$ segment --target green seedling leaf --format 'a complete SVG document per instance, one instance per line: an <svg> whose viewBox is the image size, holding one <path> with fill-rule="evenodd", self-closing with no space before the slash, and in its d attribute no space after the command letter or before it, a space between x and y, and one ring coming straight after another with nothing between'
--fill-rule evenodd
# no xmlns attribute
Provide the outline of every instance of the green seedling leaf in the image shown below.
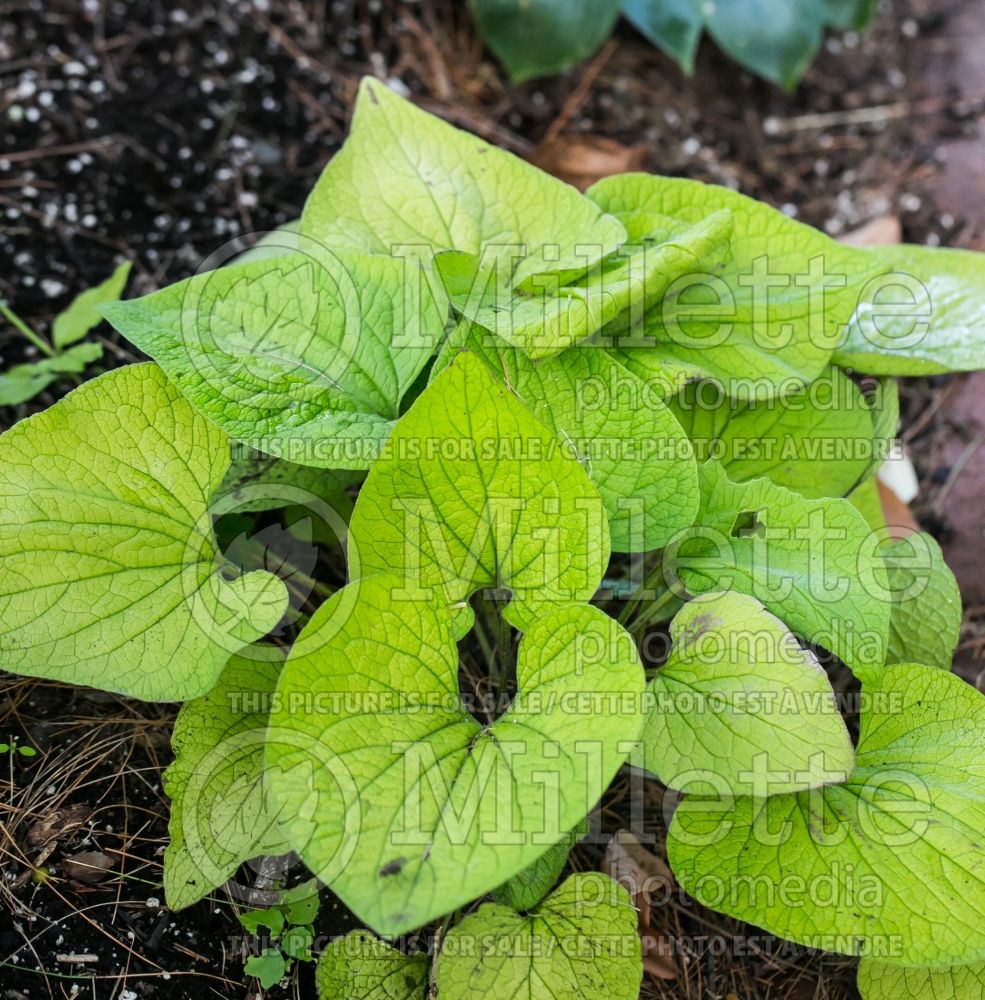
<svg viewBox="0 0 985 1000"><path fill-rule="evenodd" d="M870 409L853 382L832 366L805 390L768 401L753 403L730 399L715 382L691 383L669 401L671 410L688 435L700 463L711 457L720 461L733 481L742 482L762 476L807 498L844 497L875 462L880 465L886 445L875 440Z"/></svg>
<svg viewBox="0 0 985 1000"><path fill-rule="evenodd" d="M693 73L695 56L703 27L700 0L623 0L622 11L627 18L646 38L676 61L687 74Z"/></svg>
<svg viewBox="0 0 985 1000"><path fill-rule="evenodd" d="M911 965L942 965L981 962L985 957L985 868L981 837L985 822L985 763L980 752L985 728L985 697L957 676L925 666L903 665L885 671L875 684L865 684L855 770L847 782L793 795L728 800L687 798L675 814L668 840L670 862L682 886L704 904L804 945Z"/></svg>
<svg viewBox="0 0 985 1000"><path fill-rule="evenodd" d="M261 926L269 931L270 937L279 938L285 926L285 917L281 909L277 907L247 911L239 914L239 920L241 925L248 934L259 935Z"/></svg>
<svg viewBox="0 0 985 1000"><path fill-rule="evenodd" d="M285 975L287 971L287 961L279 949L275 948L264 949L260 956L251 956L245 961L244 968L246 973L258 979L263 989L269 989L278 983Z"/></svg>
<svg viewBox="0 0 985 1000"><path fill-rule="evenodd" d="M314 942L314 935L312 929L307 926L292 926L283 935L280 942L280 946L285 955L299 961L313 961L311 949Z"/></svg>
<svg viewBox="0 0 985 1000"><path fill-rule="evenodd" d="M533 909L555 885L566 864L571 849L579 838L579 828L550 848L533 863L493 890L491 894L495 902L520 912L524 912Z"/></svg>
<svg viewBox="0 0 985 1000"><path fill-rule="evenodd" d="M381 459L373 467L359 495L352 518L349 543L350 564L357 559L363 575L392 572L403 578L404 596L462 608L461 632L467 630L469 621L464 602L476 591L488 587L508 587L513 596L503 615L520 629L536 618L545 605L589 600L599 585L609 557L609 539L603 504L587 473L567 447L508 390L493 378L483 361L464 351L438 376L399 422Z"/></svg>
<svg viewBox="0 0 985 1000"><path fill-rule="evenodd" d="M75 374L83 372L86 366L102 356L103 348L101 344L87 343L77 345L53 357L42 358L37 361L14 366L0 374L0 406L14 406L31 399L65 374Z"/></svg>
<svg viewBox="0 0 985 1000"><path fill-rule="evenodd" d="M719 381L730 396L739 399L764 399L797 391L823 373L870 279L889 268L867 252L841 244L763 204L726 189L689 180L642 174L625 174L600 180L586 194L607 212L623 217L629 214L671 217L681 231L726 208L734 219L731 259L723 266L700 265L672 285L657 305L615 320L604 332L625 364L644 379L666 381L675 371L679 380L705 378Z"/></svg>
<svg viewBox="0 0 985 1000"><path fill-rule="evenodd" d="M120 298L129 276L131 268L130 261L123 261L104 282L79 294L62 313L55 317L52 328L52 341L56 349L60 350L81 339L102 321L103 317L99 307L105 303L116 301Z"/></svg>
<svg viewBox="0 0 985 1000"><path fill-rule="evenodd" d="M448 933L437 959L435 981L441 1000L471 1000L476 997L495 997L499 1000L594 1000L603 996L615 1000L637 1000L642 978L641 952L636 910L625 888L600 873L573 874L528 917L498 904L487 904L466 917ZM582 943L572 948L572 940Z"/></svg>
<svg viewBox="0 0 985 1000"><path fill-rule="evenodd" d="M104 306L104 314L120 332L159 363L179 390L205 416L232 437L270 455L321 468L366 469L376 457L399 415L401 399L431 356L444 330L447 306L439 289L428 289L417 264L399 259L320 249L306 244L305 252L219 268L138 299Z"/></svg>
<svg viewBox="0 0 985 1000"><path fill-rule="evenodd" d="M887 664L917 662L950 670L954 653L958 643L962 617L961 597L955 577L946 564L939 544L929 534L917 533L894 543L883 551L893 600L890 622Z"/></svg>
<svg viewBox="0 0 985 1000"><path fill-rule="evenodd" d="M877 294L866 296L853 317L834 359L838 364L862 372L880 375L922 375L985 368L985 256L975 252L896 244L862 251L886 266L889 273L883 277Z"/></svg>
<svg viewBox="0 0 985 1000"><path fill-rule="evenodd" d="M316 241L388 255L394 253L429 260L432 254L453 249L478 256L493 270L498 262L511 273L510 287L520 287L528 278L544 272L583 271L617 248L626 239L623 227L573 188L513 156L418 109L375 80L367 77L361 83L349 139L327 166L308 199L302 217L302 234Z"/></svg>
<svg viewBox="0 0 985 1000"><path fill-rule="evenodd" d="M23 420L0 437L0 622L0 661L5 669L119 692L147 700L179 700L202 696L214 685L230 655L273 628L287 607L285 587L275 576L259 571L229 581L223 577L207 508L209 496L223 479L230 457L226 435L196 414L153 364L120 368L86 383L47 410Z"/></svg>
<svg viewBox="0 0 985 1000"><path fill-rule="evenodd" d="M619 14L620 0L538 0L534 4L524 0L469 0L482 36L516 82L557 73L590 56L608 37Z"/></svg>
<svg viewBox="0 0 985 1000"><path fill-rule="evenodd" d="M909 967L863 958L859 965L857 981L862 1000L900 1000L904 998L916 998L920 1000L985 1000L985 963L946 967Z"/></svg>
<svg viewBox="0 0 985 1000"><path fill-rule="evenodd" d="M535 363L487 331L462 324L453 331L434 367L435 376L464 348L483 361L491 373L508 386L533 414L557 435L583 467L598 490L608 518L612 548L619 552L646 551L662 547L679 531L693 523L698 505L697 467L688 439L668 407L647 385L616 362L606 351L586 346L570 349L555 358Z"/></svg>
<svg viewBox="0 0 985 1000"><path fill-rule="evenodd" d="M557 844L585 816L625 758L640 727L640 714L631 708L642 695L643 672L631 636L599 610L583 605L554 609L530 624L520 643L516 672L517 694L505 715L484 727L466 710L459 694L458 657L450 616L441 608L401 597L402 580L376 575L349 585L323 604L302 633L282 673L268 738L267 767L277 775L269 784L292 845L304 861L371 929L392 936L408 932L500 885ZM297 710L307 702L318 706L317 713Z"/></svg>
<svg viewBox="0 0 985 1000"><path fill-rule="evenodd" d="M169 829L171 839L164 857L164 887L169 908L177 910L198 901L232 877L241 864L254 857L287 853L289 848L268 805L263 776L264 742L270 705L284 655L274 647L253 646L247 656L234 656L224 669L215 687L206 696L187 702L179 712L172 737L175 760L165 773L165 790L172 801ZM266 923L275 934L280 930Z"/></svg>
<svg viewBox="0 0 985 1000"><path fill-rule="evenodd" d="M304 926L312 924L317 914L319 907L318 885L314 884L309 892L290 900L283 908L288 921L293 925Z"/></svg>
<svg viewBox="0 0 985 1000"><path fill-rule="evenodd" d="M316 979L320 1000L424 1000L428 974L428 956L424 953L406 955L366 931L355 930L343 937L334 939L323 953L316 968Z"/></svg>
<svg viewBox="0 0 985 1000"><path fill-rule="evenodd" d="M667 786L687 791L697 787L759 796L791 792L846 778L854 763L853 747L826 675L811 652L803 649L784 625L747 594L708 594L687 603L670 624L673 646L669 658L648 687L651 705L633 762L657 776Z"/></svg>
<svg viewBox="0 0 985 1000"><path fill-rule="evenodd" d="M533 360L552 357L565 348L578 343L631 309L642 314L647 305L655 303L676 279L700 267L713 268L728 257L733 223L730 211L722 209L665 241L660 234L646 233L623 246L582 275L544 274L531 279L524 288L516 291L498 281L496 275L483 271L478 257L461 253L446 253L437 255L435 265L457 314L489 330L504 342L521 349Z"/></svg>
<svg viewBox="0 0 985 1000"><path fill-rule="evenodd" d="M729 480L720 464L711 459L699 467L701 506L695 528L686 533L664 560L672 576L676 570L688 591L695 594L734 590L756 598L800 636L833 652L856 673L881 668L885 660L891 598L877 536L871 533L862 515L844 499L809 500L760 478L738 485Z"/></svg>

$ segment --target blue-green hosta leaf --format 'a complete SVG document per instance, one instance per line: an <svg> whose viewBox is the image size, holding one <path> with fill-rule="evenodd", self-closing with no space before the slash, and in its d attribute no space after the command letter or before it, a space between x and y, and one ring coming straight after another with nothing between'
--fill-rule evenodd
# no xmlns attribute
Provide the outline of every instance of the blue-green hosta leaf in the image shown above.
<svg viewBox="0 0 985 1000"><path fill-rule="evenodd" d="M890 619L887 663L919 663L949 670L958 641L962 619L962 605L960 593L955 577L946 564L940 546L929 534L917 533L894 543L883 551L893 602Z"/></svg>
<svg viewBox="0 0 985 1000"><path fill-rule="evenodd" d="M251 444L261 451L302 464L328 468L366 469L373 462L398 416L401 399L429 359L444 332L447 304L427 291L417 264L392 258L306 247L306 252L225 267L189 279L142 298L104 306L104 314L121 333L156 360L196 408L233 438Z"/></svg>
<svg viewBox="0 0 985 1000"><path fill-rule="evenodd" d="M706 594L687 603L670 624L674 644L668 659L647 688L651 706L633 762L659 777L666 786L686 790L700 786L738 794L765 795L796 791L848 777L854 761L852 745L826 674L810 651L802 649L785 625L747 594Z"/></svg>
<svg viewBox="0 0 985 1000"><path fill-rule="evenodd" d="M402 577L406 596L462 607L469 596L482 587L508 587L513 596L504 613L510 623L522 628L544 605L591 599L602 578L611 549L603 504L594 485L571 451L471 354L463 351L429 386L400 421L361 490L352 517L349 543L350 563L360 566L362 575L389 571Z"/></svg>
<svg viewBox="0 0 985 1000"><path fill-rule="evenodd" d="M808 500L763 478L736 485L730 481L719 463L711 459L698 468L702 505L691 537L685 536L673 558L686 588L693 593L734 590L753 596L799 635L839 656L855 673L881 667L885 660L890 604L884 564L878 552L879 537L872 535L861 514L844 499Z"/></svg>
<svg viewBox="0 0 985 1000"><path fill-rule="evenodd" d="M99 309L102 304L118 300L126 284L131 268L131 262L125 261L119 265L105 281L79 294L62 313L55 317L52 328L52 343L59 350L81 339L102 321L103 317Z"/></svg>
<svg viewBox="0 0 985 1000"><path fill-rule="evenodd" d="M759 403L730 399L712 382L691 383L669 401L671 410L692 441L699 463L712 456L722 463L731 479L741 482L762 476L807 498L840 497L850 491L872 465L877 450L870 408L853 382L833 366L804 391Z"/></svg>
<svg viewBox="0 0 985 1000"><path fill-rule="evenodd" d="M577 842L582 830L581 825L548 850L531 864L516 874L491 892L494 901L517 911L524 912L533 908L553 888L566 865L571 849Z"/></svg>
<svg viewBox="0 0 985 1000"><path fill-rule="evenodd" d="M276 686L284 654L275 647L253 646L248 657L234 655L224 669L215 687L205 696L185 703L178 715L172 737L175 759L165 773L165 790L172 801L169 827L171 839L164 857L164 887L169 908L177 910L196 902L231 878L242 863L259 855L287 853L289 848L268 805L263 780L264 745L271 698Z"/></svg>
<svg viewBox="0 0 985 1000"><path fill-rule="evenodd" d="M494 997L498 1000L630 1000L638 999L642 976L641 952L636 910L625 887L605 876L595 872L574 874L527 916L495 903L486 904L464 918L447 935L436 961L435 985L442 1000L472 1000L479 997Z"/></svg>
<svg viewBox="0 0 985 1000"><path fill-rule="evenodd" d="M497 335L502 340L521 349L534 360L556 355L559 351L581 341L628 311L642 315L646 307L659 300L668 287L679 277L716 266L728 257L733 224L730 210L721 210L666 238L661 231L643 233L580 276L553 274L538 275L518 291L496 280L496 276L482 271L477 256L459 253L441 254L436 259L436 267L457 313ZM654 220L644 217L627 219L627 226Z"/></svg>
<svg viewBox="0 0 985 1000"><path fill-rule="evenodd" d="M572 348L555 357L535 364L527 356L482 329L461 324L452 333L435 365L434 376L462 349L469 350L569 447L599 491L608 519L613 550L637 553L662 547L676 532L691 525L698 508L697 468L689 441L672 413L657 394L603 350L587 345Z"/></svg>
<svg viewBox="0 0 985 1000"><path fill-rule="evenodd" d="M512 270L512 288L541 272L583 271L619 246L626 239L623 227L573 188L511 155L417 108L368 76L361 83L349 138L324 171L308 199L302 217L302 233L313 240L383 254L400 253L429 255L451 249L479 256L487 263L519 261Z"/></svg>
<svg viewBox="0 0 985 1000"><path fill-rule="evenodd" d="M806 70L816 53L822 40L825 10L821 0L744 0L740 3L718 1L703 4L708 30L722 50L738 62L762 77L788 89L792 89Z"/></svg>
<svg viewBox="0 0 985 1000"><path fill-rule="evenodd" d="M662 300L640 316L621 317L605 328L623 362L644 379L667 379L672 371L682 379L705 378L720 381L728 394L741 399L760 399L793 392L817 378L826 367L869 279L889 268L867 252L843 245L765 205L727 189L689 180L642 174L626 174L600 180L586 195L612 214L641 213L672 218L682 230L723 209L731 210L734 220L731 259L722 266L704 266L677 280Z"/></svg>
<svg viewBox="0 0 985 1000"><path fill-rule="evenodd" d="M835 354L835 362L845 367L872 374L908 376L985 369L985 253L907 245L895 245L861 251L884 264L887 272L879 281L877 290L862 302Z"/></svg>
<svg viewBox="0 0 985 1000"><path fill-rule="evenodd" d="M203 418L170 386L157 365L143 364L117 369L85 384L47 410L22 421L0 437L0 666L16 672L100 687L148 700L180 700L198 697L211 689L230 655L274 627L287 606L284 584L268 573L255 571L228 582L221 571L208 512L208 497L221 482L230 460L227 436Z"/></svg>
<svg viewBox="0 0 985 1000"><path fill-rule="evenodd" d="M517 83L536 77L554 74L590 56L609 36L621 8L618 0L495 0L470 0L481 35Z"/></svg>
<svg viewBox="0 0 985 1000"><path fill-rule="evenodd" d="M706 905L805 945L848 954L860 953L908 965L946 965L985 960L985 764L981 751L985 730L985 697L956 675L925 666L902 665L882 673L877 684L863 685L862 715L855 770L847 782L792 795L728 800L687 798L675 814L668 839L670 862L682 885Z"/></svg>
<svg viewBox="0 0 985 1000"><path fill-rule="evenodd" d="M906 967L863 957L859 965L857 983L862 1000L903 1000L908 997L917 1000L985 1000L985 963L945 967Z"/></svg>
<svg viewBox="0 0 985 1000"><path fill-rule="evenodd" d="M674 59L687 74L693 72L695 55L703 28L701 0L623 0L622 11L634 26L655 45Z"/></svg>
<svg viewBox="0 0 985 1000"><path fill-rule="evenodd" d="M64 374L77 374L83 372L86 366L102 356L103 348L101 344L88 342L76 345L52 357L45 357L35 361L14 366L0 373L0 406L13 406L31 399Z"/></svg>
<svg viewBox="0 0 985 1000"><path fill-rule="evenodd" d="M588 813L624 759L639 730L643 674L633 640L617 623L589 605L574 605L552 610L530 624L518 647L517 694L508 710L491 725L482 727L465 709L459 694L458 655L450 617L443 609L401 596L401 579L375 575L351 584L324 603L303 632L280 677L277 709L272 713L267 755L271 791L291 843L307 865L368 925L381 934L398 936L497 887L541 856Z"/></svg>
<svg viewBox="0 0 985 1000"><path fill-rule="evenodd" d="M331 942L320 958L315 972L320 1000L425 1000L429 964L426 952L408 956L364 930L356 930Z"/></svg>

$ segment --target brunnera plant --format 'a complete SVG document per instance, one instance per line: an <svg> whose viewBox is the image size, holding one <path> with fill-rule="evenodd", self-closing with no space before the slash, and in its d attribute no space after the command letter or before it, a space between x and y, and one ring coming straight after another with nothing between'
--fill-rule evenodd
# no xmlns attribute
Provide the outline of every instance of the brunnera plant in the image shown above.
<svg viewBox="0 0 985 1000"><path fill-rule="evenodd" d="M985 966L985 698L949 671L962 613L954 579L929 535L891 541L874 492L875 470L892 451L900 415L894 377L985 367L985 259L958 251L850 248L728 189L641 173L604 179L584 196L512 156L450 127L368 79L362 85L349 138L315 185L299 225L266 241L261 251L142 298L101 307L109 322L154 360L102 374L0 436L0 662L7 669L157 700L182 700L166 782L173 806L164 880L169 905L181 909L225 884L251 859L295 853L368 927L330 945L317 968L323 998L637 997L643 972L635 911L627 889L597 871L563 876L572 845L597 832L588 818L619 770L628 766L680 799L666 838L679 884L703 903L802 944L862 957L858 981L868 1000L902 995L980 997ZM275 514L319 553L308 565L272 561L235 533ZM413 954L383 940L427 928L431 947ZM847 702L831 686L851 671L862 690Z"/></svg>

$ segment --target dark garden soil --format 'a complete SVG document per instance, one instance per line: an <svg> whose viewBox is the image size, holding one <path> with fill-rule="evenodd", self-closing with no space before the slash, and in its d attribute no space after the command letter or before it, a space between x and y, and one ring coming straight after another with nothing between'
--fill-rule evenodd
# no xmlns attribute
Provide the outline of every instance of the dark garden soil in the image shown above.
<svg viewBox="0 0 985 1000"><path fill-rule="evenodd" d="M985 249L985 24L979 0L886 0L869 34L832 36L798 92L791 97L743 73L706 44L691 80L624 26L593 60L555 79L511 87L477 41L464 4L448 0L338 0L324 5L308 0L0 0L0 295L42 332L75 292L104 278L122 257L133 261L132 295L184 278L221 246L297 217L308 189L343 137L359 77L368 72L398 82L432 111L575 179L632 166L732 185L838 237L875 218L897 217L907 241ZM161 857L167 836L167 803L160 786L174 710L61 686L0 677L0 737L17 736L38 756L0 758L0 1000L81 996L109 1000L258 996L258 986L244 986L240 936L231 901L219 896L175 915L162 908ZM968 609L958 668L980 686L985 662L985 375L917 380L903 391L903 427L921 479L915 514L942 542L959 576ZM678 948L676 982L646 978L645 998L855 998L852 961L790 948L681 899L659 912L654 927ZM0 369L30 358L35 350L9 328L0 329ZM317 933L335 934L354 926L353 918L326 893ZM0 410L0 428L50 403L72 385L56 384L29 404ZM133 351L103 327L105 367L137 359ZM310 968L266 995L314 997ZM598 815L604 830L623 823L617 788ZM573 863L598 866L601 848L579 847Z"/></svg>

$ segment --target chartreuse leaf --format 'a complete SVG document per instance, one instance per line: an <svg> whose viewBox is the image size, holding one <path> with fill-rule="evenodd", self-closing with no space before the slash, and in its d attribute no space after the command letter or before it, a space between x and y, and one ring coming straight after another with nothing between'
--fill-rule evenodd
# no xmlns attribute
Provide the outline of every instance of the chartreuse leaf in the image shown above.
<svg viewBox="0 0 985 1000"><path fill-rule="evenodd" d="M893 602L890 620L887 663L920 663L950 669L954 652L958 644L962 615L961 597L955 577L946 564L939 544L928 534L918 533L897 541L883 551Z"/></svg>
<svg viewBox="0 0 985 1000"><path fill-rule="evenodd" d="M573 188L513 156L414 107L379 82L367 77L361 82L349 139L324 170L306 203L302 218L302 233L313 240L387 255L394 253L428 258L435 252L455 250L479 256L486 267L509 271L511 288L542 272L583 271L619 246L626 239L623 227Z"/></svg>
<svg viewBox="0 0 985 1000"><path fill-rule="evenodd" d="M731 479L740 482L765 476L775 483L808 498L841 497L851 490L871 466L876 450L871 411L853 382L832 365L822 376L803 391L759 403L730 399L715 382L700 382L686 385L668 404L693 443L699 463L712 456L722 463Z"/></svg>
<svg viewBox="0 0 985 1000"><path fill-rule="evenodd" d="M858 968L858 988L863 1000L901 1000L905 998L916 998L920 1000L985 1000L985 963L943 967L909 967L863 958Z"/></svg>
<svg viewBox="0 0 985 1000"><path fill-rule="evenodd" d="M870 476L865 479L846 496L847 500L860 512L871 530L882 537L886 529L886 523L879 494L876 476Z"/></svg>
<svg viewBox="0 0 985 1000"><path fill-rule="evenodd" d="M881 375L923 375L985 368L985 255L976 252L896 244L862 251L885 266L887 272L863 299L834 355L838 364L862 372Z"/></svg>
<svg viewBox="0 0 985 1000"><path fill-rule="evenodd" d="M810 651L802 649L785 625L747 594L706 594L687 603L670 624L673 647L667 661L647 687L651 705L633 761L670 787L684 790L710 781L715 789L726 788L737 794L760 795L796 791L831 781L834 773L845 779L854 762L852 745L826 674Z"/></svg>
<svg viewBox="0 0 985 1000"><path fill-rule="evenodd" d="M796 794L731 800L687 798L675 814L668 840L670 862L682 886L704 904L808 946L911 965L943 965L980 962L985 958L985 855L981 836L985 825L985 764L981 751L985 730L985 697L957 676L929 667L900 664L863 687L861 726L854 771L847 782Z"/></svg>
<svg viewBox="0 0 985 1000"><path fill-rule="evenodd" d="M475 354L496 378L505 383L539 420L556 433L595 484L605 508L614 551L646 551L662 547L678 531L692 524L698 505L697 467L686 435L659 395L604 351L587 345L572 348L555 357L535 364L527 356L478 327L461 324L453 330L434 366L436 376L463 348Z"/></svg>
<svg viewBox="0 0 985 1000"><path fill-rule="evenodd" d="M271 697L275 689L284 654L275 647L252 646L248 656L234 656L225 667L215 687L205 696L185 703L177 717L171 742L176 758L165 773L165 790L172 801L169 829L171 839L164 856L164 886L169 907L176 910L192 904L226 882L243 862L260 855L286 853L289 848L268 805L263 778L264 744Z"/></svg>
<svg viewBox="0 0 985 1000"><path fill-rule="evenodd" d="M268 784L291 843L307 865L369 926L383 935L399 935L471 901L527 867L575 827L594 804L626 756L639 729L643 674L633 640L618 624L590 605L574 605L550 610L529 624L519 646L516 674L517 694L506 714L484 727L465 710L459 694L458 657L450 616L442 608L401 596L403 581L396 577L374 576L352 583L323 604L301 635L280 677L277 708L271 715L266 767L275 773Z"/></svg>
<svg viewBox="0 0 985 1000"><path fill-rule="evenodd" d="M677 281L642 316L634 311L605 328L621 360L642 378L666 380L675 371L680 379L705 378L719 380L729 395L741 399L761 399L796 391L822 374L869 280L889 267L865 251L845 246L761 203L726 189L689 180L642 174L625 174L600 180L586 194L608 213L670 217L682 230L725 208L733 214L732 258L723 266L701 266Z"/></svg>
<svg viewBox="0 0 985 1000"><path fill-rule="evenodd" d="M470 1000L477 997L495 997L499 1000L593 1000L604 997L614 1000L637 1000L642 978L641 951L636 912L627 889L600 873L573 874L531 913L525 916L499 904L486 904L465 918L447 934L437 959L435 981L441 1000Z"/></svg>
<svg viewBox="0 0 985 1000"><path fill-rule="evenodd" d="M316 968L316 979L320 1000L424 1000L428 974L428 957L426 953L406 955L364 930L355 930L332 941L324 951Z"/></svg>
<svg viewBox="0 0 985 1000"><path fill-rule="evenodd" d="M269 989L281 980L287 972L287 961L279 948L265 948L260 955L251 955L244 964L244 969L247 974L257 978L263 989Z"/></svg>
<svg viewBox="0 0 985 1000"><path fill-rule="evenodd" d="M59 350L81 339L104 319L98 307L104 303L118 300L123 291L130 273L131 264L128 260L119 265L105 281L98 285L84 291L75 298L66 309L55 318L52 328L52 343Z"/></svg>
<svg viewBox="0 0 985 1000"><path fill-rule="evenodd" d="M404 596L462 607L469 596L482 587L508 587L513 596L503 615L521 629L546 605L591 599L601 580L610 554L604 506L586 471L570 453L570 448L538 420L513 393L495 380L484 363L471 353L462 352L429 386L400 421L360 491L352 518L349 543L350 563L357 559L363 575L388 571L403 578Z"/></svg>
<svg viewBox="0 0 985 1000"><path fill-rule="evenodd" d="M192 404L233 438L250 444L263 452L301 464L329 468L366 469L373 462L398 416L401 399L430 357L444 331L447 303L427 290L416 263L352 252L337 252L305 245L305 252L229 266L191 278L139 299L104 306L105 316L128 339L153 357Z"/></svg>
<svg viewBox="0 0 985 1000"><path fill-rule="evenodd" d="M856 673L884 665L890 606L884 563L878 551L879 538L871 533L863 517L848 501L840 499L808 500L763 478L738 485L730 481L719 463L710 460L699 467L701 506L695 527L676 544L664 563L678 572L686 588L693 593L734 590L753 596L799 635L837 655Z"/></svg>
<svg viewBox="0 0 985 1000"><path fill-rule="evenodd" d="M208 497L222 480L229 462L229 441L221 431L198 415L168 382L157 365L143 364L118 369L84 384L50 408L15 425L0 437L0 662L8 670L117 691L142 699L171 701L198 697L211 689L230 655L275 626L288 604L285 588L276 577L260 571L231 580L224 579L208 513Z"/></svg>
<svg viewBox="0 0 985 1000"><path fill-rule="evenodd" d="M527 0L469 0L482 36L516 82L556 73L591 55L608 38L619 12L620 0L538 0L532 3Z"/></svg>
<svg viewBox="0 0 985 1000"><path fill-rule="evenodd" d="M491 893L496 902L520 912L532 909L553 888L565 866L571 849L579 838L580 826L550 848L530 865L514 875Z"/></svg>
<svg viewBox="0 0 985 1000"><path fill-rule="evenodd" d="M103 349L102 344L90 342L76 345L52 357L43 357L36 361L13 366L0 374L0 406L13 406L31 399L64 374L77 374L83 372L88 364L102 357Z"/></svg>
<svg viewBox="0 0 985 1000"><path fill-rule="evenodd" d="M728 256L733 216L724 209L665 239L661 231L642 233L581 275L545 274L530 280L524 288L516 291L482 270L478 256L456 252L437 255L436 267L457 313L496 334L500 339L526 352L533 359L550 357L593 334L631 308L642 315L646 306L657 301L678 277L715 266ZM641 225L650 219L627 219L627 224Z"/></svg>

